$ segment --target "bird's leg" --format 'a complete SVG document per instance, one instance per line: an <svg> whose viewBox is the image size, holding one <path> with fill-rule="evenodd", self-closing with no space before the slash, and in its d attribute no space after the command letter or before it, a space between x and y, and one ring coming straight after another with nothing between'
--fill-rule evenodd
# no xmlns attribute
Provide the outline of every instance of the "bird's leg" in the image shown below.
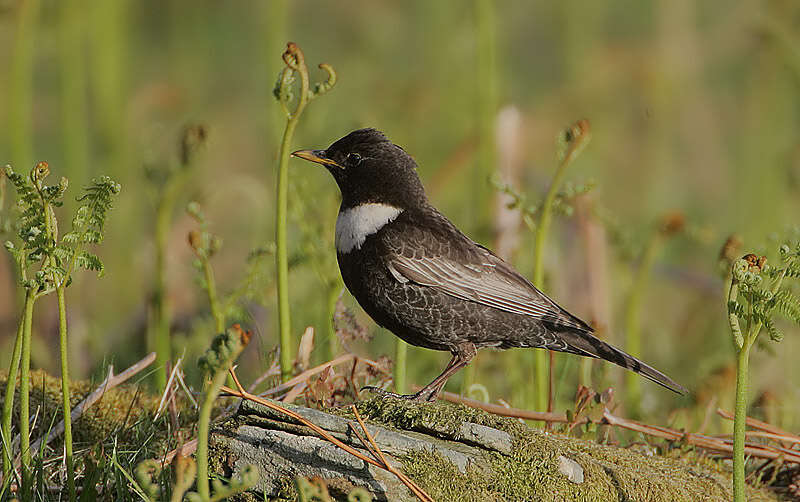
<svg viewBox="0 0 800 502"><path fill-rule="evenodd" d="M452 370L459 361L458 355L454 354L448 364L439 377L415 394L403 395L387 391L374 387L363 387L362 389L368 389L377 393L385 397L392 397L413 400L433 400L422 396L425 394L429 394L434 383L440 380L447 372ZM440 390L447 378L446 376L440 384ZM458 370L456 367L448 376Z"/></svg>
<svg viewBox="0 0 800 502"><path fill-rule="evenodd" d="M449 378L462 368L468 365L475 356L477 352L475 345L469 342L465 342L457 346L453 349L453 356L450 362L441 374L415 394L412 398L419 401L435 401Z"/></svg>
<svg viewBox="0 0 800 502"><path fill-rule="evenodd" d="M435 401L448 379L454 374L469 363L475 357L477 350L473 343L467 342L453 348L453 355L450 361L441 374L415 394L407 395L403 395L387 391L374 387L365 387L360 390L370 390L384 397L390 397L421 401Z"/></svg>
<svg viewBox="0 0 800 502"><path fill-rule="evenodd" d="M424 400L419 395L434 383L432 381L429 385L414 394L400 394L389 391L373 386L366 386L359 389L362 391L367 390L375 393L383 397L388 397L411 400ZM455 353L442 373L434 382L440 378L456 364L458 360L458 357Z"/></svg>

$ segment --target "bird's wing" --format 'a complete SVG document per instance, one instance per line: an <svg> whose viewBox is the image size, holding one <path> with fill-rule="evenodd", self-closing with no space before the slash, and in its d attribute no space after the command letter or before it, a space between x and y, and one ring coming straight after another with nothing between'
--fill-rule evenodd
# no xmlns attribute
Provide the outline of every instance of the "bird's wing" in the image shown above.
<svg viewBox="0 0 800 502"><path fill-rule="evenodd" d="M441 227L432 231L416 225L404 225L403 231L390 232L385 235L388 253L387 266L394 277L401 282L412 282L419 285L434 288L457 298L475 302L509 312L534 317L558 326L570 327L583 331L592 331L589 326L560 307L501 259L488 250L471 241L446 220Z"/></svg>
<svg viewBox="0 0 800 502"><path fill-rule="evenodd" d="M444 217L434 213L433 225L416 225L410 215L402 215L382 233L387 267L396 280L436 289L457 298L493 307L504 311L538 318L552 330L559 334L558 339L567 345L559 350L609 361L631 370L679 394L686 394L685 388L654 368L593 336L591 327L559 306L493 253L470 240L460 232Z"/></svg>

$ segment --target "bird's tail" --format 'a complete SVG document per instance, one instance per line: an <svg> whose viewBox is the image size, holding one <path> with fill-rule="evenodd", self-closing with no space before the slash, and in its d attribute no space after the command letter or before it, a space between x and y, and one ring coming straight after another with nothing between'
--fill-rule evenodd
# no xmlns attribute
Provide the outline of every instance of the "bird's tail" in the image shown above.
<svg viewBox="0 0 800 502"><path fill-rule="evenodd" d="M679 394L688 394L687 389L656 369L615 347L599 339L588 332L578 329L566 331L562 329L558 336L570 347L565 351L585 356L603 359L639 374L660 385Z"/></svg>

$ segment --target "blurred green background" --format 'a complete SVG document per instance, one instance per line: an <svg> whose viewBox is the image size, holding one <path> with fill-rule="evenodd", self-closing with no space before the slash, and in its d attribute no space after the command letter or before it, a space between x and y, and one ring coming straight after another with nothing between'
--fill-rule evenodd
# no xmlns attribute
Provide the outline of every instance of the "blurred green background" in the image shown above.
<svg viewBox="0 0 800 502"><path fill-rule="evenodd" d="M724 318L723 281L717 259L727 236L737 233L744 244L737 253L775 251L774 238L798 223L800 208L800 4L794 1L506 1L262 1L0 0L0 151L4 161L25 172L38 160L47 160L55 174L70 177L72 195L93 176L110 175L124 186L100 253L108 270L102 281L83 275L69 290L74 377L96 376L109 361L122 368L146 354L147 303L153 287L155 191L144 173L177 163L180 132L187 123L205 123L210 136L179 204L169 242L168 282L173 311L173 352L193 363L214 335L205 297L198 285L186 236L195 225L182 209L191 200L198 201L224 245L213 261L221 295L241 286L251 250L273 244L277 150L285 119L271 93L287 40L301 46L311 69L323 61L335 66L340 79L333 91L308 106L295 136L294 148L323 148L356 127L377 127L415 157L432 201L462 229L491 248L501 236L495 190L489 180L498 166L507 166L512 185L531 205L540 201L555 170L558 132L579 118L591 121L593 140L566 175L574 184L595 183L570 217L556 217L546 249L544 290L577 315L600 323L612 344L625 348L624 314L642 248L667 214L686 220L682 231L664 240L641 302L642 358L696 392L682 399L648 382L643 383L643 416L663 424L672 410L688 409L676 423L696 430L707 410L732 406L733 352ZM325 360L328 281L337 276L332 235L339 194L327 172L292 159L290 189L291 325L298 338L307 324L317 327L316 363ZM795 362L800 335L795 328L780 345L768 343L751 361L753 413L788 428L800 423L800 367ZM246 381L265 371L277 339L272 257L256 262L255 294L240 302L239 321L257 334L242 360L241 377ZM485 386L490 399L525 407L532 371L516 353L486 352L477 359L475 381ZM32 364L57 374L57 317L54 297L39 303ZM0 260L0 344L5 368L21 304L9 258ZM409 382L423 385L439 373L450 355L410 348ZM528 277L532 269L532 232L509 215L513 242L507 255ZM576 357L557 359L557 411L571 403L580 370ZM369 323L375 339L354 347L363 356L393 355L395 337ZM622 386L622 372L605 363L595 367L594 387ZM447 388L458 392L460 375ZM724 425L712 418L711 431Z"/></svg>

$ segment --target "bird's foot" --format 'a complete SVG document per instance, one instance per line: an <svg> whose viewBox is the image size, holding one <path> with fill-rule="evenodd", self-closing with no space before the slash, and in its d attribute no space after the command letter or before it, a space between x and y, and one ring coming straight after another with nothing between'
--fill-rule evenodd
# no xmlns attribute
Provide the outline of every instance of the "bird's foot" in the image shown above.
<svg viewBox="0 0 800 502"><path fill-rule="evenodd" d="M365 386L360 389L360 391L369 391L374 393L385 399L386 398L391 398L408 400L419 401L431 401L430 392L422 392L426 390L424 389L414 394L405 395L396 393L374 386Z"/></svg>

